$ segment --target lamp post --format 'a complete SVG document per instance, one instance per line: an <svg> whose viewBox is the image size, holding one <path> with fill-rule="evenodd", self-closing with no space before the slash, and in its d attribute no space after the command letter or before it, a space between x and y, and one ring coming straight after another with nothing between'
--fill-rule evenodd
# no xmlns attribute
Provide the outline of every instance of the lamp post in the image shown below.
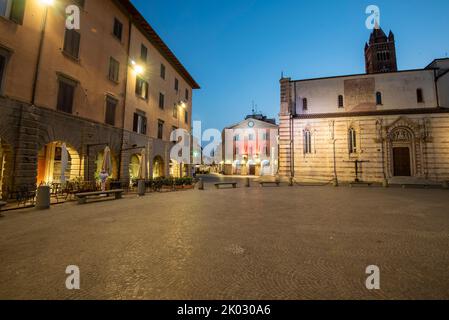
<svg viewBox="0 0 449 320"><path fill-rule="evenodd" d="M181 110L185 110L186 108L185 102L182 100L180 101L179 101L177 105L178 109L179 112L180 108ZM179 168L180 178L182 178L183 166L183 162L181 161L179 165ZM180 116L181 116L178 112L178 128L180 127Z"/></svg>
<svg viewBox="0 0 449 320"><path fill-rule="evenodd" d="M44 5L44 14L41 27L41 33L38 51L37 61L36 64L34 77L33 81L32 94L31 105L35 105L36 94L38 77L39 73L40 66L43 47L45 35L46 26L47 22L48 12L49 7L53 5L54 4L54 0L40 0L41 4Z"/></svg>

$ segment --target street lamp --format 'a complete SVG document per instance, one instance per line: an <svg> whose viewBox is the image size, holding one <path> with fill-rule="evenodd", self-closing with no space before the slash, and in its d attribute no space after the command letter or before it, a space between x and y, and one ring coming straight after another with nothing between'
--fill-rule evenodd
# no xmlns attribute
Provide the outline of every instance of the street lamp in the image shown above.
<svg viewBox="0 0 449 320"><path fill-rule="evenodd" d="M131 64L132 68L137 75L139 75L143 74L145 70L144 71L144 67L138 64L133 60L132 59ZM51 1L53 0L48 0Z"/></svg>
<svg viewBox="0 0 449 320"><path fill-rule="evenodd" d="M31 104L35 106L36 91L40 65L41 61L42 51L44 40L46 26L48 13L48 8L54 4L54 0L40 0L40 3L45 6L44 13L44 14L41 27L41 34L38 52L38 55L36 64L33 84L32 91L32 97Z"/></svg>

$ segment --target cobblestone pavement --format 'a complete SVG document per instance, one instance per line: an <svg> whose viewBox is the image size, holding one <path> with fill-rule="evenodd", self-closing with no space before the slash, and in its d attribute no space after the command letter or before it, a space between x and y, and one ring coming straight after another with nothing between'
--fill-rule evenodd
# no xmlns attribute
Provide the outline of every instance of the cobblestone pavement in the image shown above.
<svg viewBox="0 0 449 320"><path fill-rule="evenodd" d="M449 193L444 190L310 187L252 188L247 189L192 191L150 195L140 198L132 196L119 201L99 202L82 206L71 203L62 204L44 212L29 210L8 213L0 221L0 298L6 299L296 299L449 299ZM381 291L368 291L365 287L365 267L375 264L381 268ZM81 291L70 291L65 288L65 270L68 265L78 265L81 271Z"/></svg>

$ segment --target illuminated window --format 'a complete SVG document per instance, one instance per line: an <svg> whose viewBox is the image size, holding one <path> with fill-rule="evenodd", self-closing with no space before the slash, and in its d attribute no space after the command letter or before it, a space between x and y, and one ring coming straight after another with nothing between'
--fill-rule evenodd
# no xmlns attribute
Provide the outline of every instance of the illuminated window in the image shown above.
<svg viewBox="0 0 449 320"><path fill-rule="evenodd" d="M148 86L149 88L148 82L147 82L142 78L138 76L136 78L136 95L141 98L147 100L148 98Z"/></svg>
<svg viewBox="0 0 449 320"><path fill-rule="evenodd" d="M133 127L133 131L140 134L146 134L147 130L147 119L144 112L137 112L135 113L134 114Z"/></svg>

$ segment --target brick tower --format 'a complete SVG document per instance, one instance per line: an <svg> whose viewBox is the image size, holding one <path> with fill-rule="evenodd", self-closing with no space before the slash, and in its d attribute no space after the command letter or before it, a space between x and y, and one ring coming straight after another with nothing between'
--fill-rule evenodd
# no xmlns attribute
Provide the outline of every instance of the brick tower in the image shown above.
<svg viewBox="0 0 449 320"><path fill-rule="evenodd" d="M381 28L375 28L371 34L369 41L365 46L365 53L366 71L368 74L384 72L392 72L397 71L397 64L395 44L394 34L390 31L388 38Z"/></svg>

